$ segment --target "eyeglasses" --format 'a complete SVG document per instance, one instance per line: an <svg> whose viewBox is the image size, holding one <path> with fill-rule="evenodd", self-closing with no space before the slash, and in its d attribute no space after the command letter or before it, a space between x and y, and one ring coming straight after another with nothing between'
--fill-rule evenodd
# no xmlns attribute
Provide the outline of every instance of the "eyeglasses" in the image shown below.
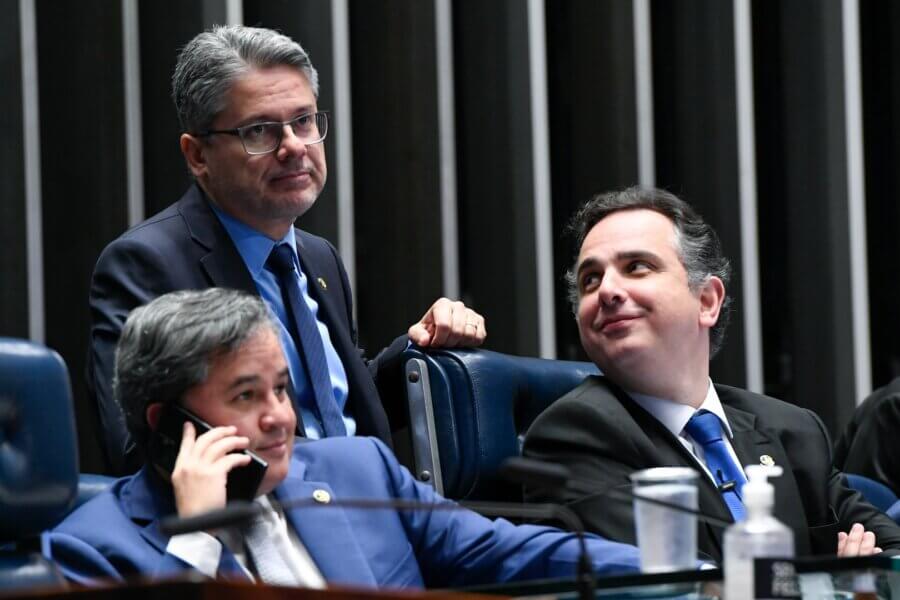
<svg viewBox="0 0 900 600"><path fill-rule="evenodd" d="M250 155L257 155L266 154L277 150L282 141L286 124L290 126L294 135L306 145L316 144L325 140L328 128L328 112L321 111L313 113L305 113L287 122L259 122L232 129L216 130L208 130L198 133L198 137L206 137L215 134L225 134L238 136L246 153Z"/></svg>

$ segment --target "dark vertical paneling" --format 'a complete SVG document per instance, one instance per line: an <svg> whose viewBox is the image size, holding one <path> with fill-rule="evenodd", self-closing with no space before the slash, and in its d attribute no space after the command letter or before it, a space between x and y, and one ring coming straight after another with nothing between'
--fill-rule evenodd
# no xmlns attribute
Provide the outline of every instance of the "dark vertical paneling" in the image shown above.
<svg viewBox="0 0 900 600"><path fill-rule="evenodd" d="M860 26L866 179L867 231L873 385L878 388L900 375L900 320L897 308L900 304L900 262L896 258L900 253L900 201L900 171L897 167L900 162L900 53L900 5L893 2L860 2Z"/></svg>
<svg viewBox="0 0 900 600"><path fill-rule="evenodd" d="M355 208L358 316L361 340L369 347L379 346L405 331L442 292L441 241L434 9L433 3L414 0L364 0L350 2L350 20L355 188Z"/></svg>
<svg viewBox="0 0 900 600"><path fill-rule="evenodd" d="M766 391L817 411L833 434L852 411L855 397L852 346L842 52L840 4L797 0L779 3L753 2L760 248Z"/></svg>
<svg viewBox="0 0 900 600"><path fill-rule="evenodd" d="M528 30L526 3L517 1L487 2L464 0L453 5L457 136L458 204L460 239L460 280L465 299L485 316L489 333L487 344L493 350L536 356L538 347L534 204Z"/></svg>
<svg viewBox="0 0 900 600"><path fill-rule="evenodd" d="M19 0L5 0L0 6L4 16L0 25L0 76L4 82L4 91L0 96L0 128L4 141L0 146L0 163L4 166L0 175L0 237L3 241L3 250L0 255L0 336L29 338L28 322L29 310L43 311L43 306L29 307L27 283L27 251L25 201L24 143L22 96L21 43Z"/></svg>
<svg viewBox="0 0 900 600"><path fill-rule="evenodd" d="M150 216L163 209L180 197L192 181L179 148L179 138L182 133L171 98L171 79L179 49L207 26L208 17L204 11L204 2L197 0L161 0L139 3L141 91L144 165L145 216Z"/></svg>
<svg viewBox="0 0 900 600"><path fill-rule="evenodd" d="M41 0L36 2L39 58L44 262L47 344L61 353L68 365L73 382L83 470L93 470L99 465L95 407L86 401L83 378L89 321L87 298L92 267L103 246L126 227L126 175L124 135L124 97L120 3L92 0L75 3L60 3Z"/></svg>
<svg viewBox="0 0 900 600"><path fill-rule="evenodd" d="M692 204L720 236L725 254L732 262L734 276L727 290L732 299L733 309L724 347L711 364L711 377L717 382L740 386L746 384L743 309L742 303L740 210L735 87L735 61L732 4L718 0L653 1L652 7L655 137L657 161L657 185L675 193Z"/></svg>
<svg viewBox="0 0 900 600"><path fill-rule="evenodd" d="M318 105L321 110L331 110L334 106L334 78L331 3L317 0L244 0L244 21L246 25L273 28L290 37L301 44L308 53L319 75L319 90ZM337 165L335 155L335 127L348 127L352 124L336 123L331 111L331 130L325 143L326 158L330 183L326 185L312 209L298 220L298 226L337 243Z"/></svg>
<svg viewBox="0 0 900 600"><path fill-rule="evenodd" d="M570 266L577 250L562 232L572 215L588 198L597 193L630 186L638 183L638 162L634 58L633 15L631 3L612 0L578 0L569 2L547 2L548 90L549 94L554 246L554 274L558 357L585 360L573 314L566 296L563 274Z"/></svg>

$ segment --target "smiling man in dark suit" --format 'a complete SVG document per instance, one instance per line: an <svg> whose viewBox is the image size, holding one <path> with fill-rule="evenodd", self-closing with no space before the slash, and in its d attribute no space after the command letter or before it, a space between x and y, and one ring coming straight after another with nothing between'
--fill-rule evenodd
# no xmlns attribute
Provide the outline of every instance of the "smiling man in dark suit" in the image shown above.
<svg viewBox="0 0 900 600"><path fill-rule="evenodd" d="M745 479L742 466L757 463L781 465L785 473L772 481L776 489L775 515L794 530L797 553L853 555L900 549L900 528L846 486L844 475L831 468L830 443L822 422L813 412L775 399L711 382L708 362L722 344L728 313L727 285L731 269L715 233L689 205L665 191L635 188L596 196L578 212L571 223L580 252L567 278L583 348L606 376L593 376L547 409L531 426L525 441L525 455L567 465L577 478L596 482L601 489L629 485L629 474L641 469L666 466L688 466L700 470L699 505L702 512L728 520L744 518L740 489ZM583 498L564 490L530 489L528 499L572 502L588 527L615 540L635 542L632 504L601 498ZM698 537L699 550L720 561L723 529L701 524Z"/></svg>
<svg viewBox="0 0 900 600"><path fill-rule="evenodd" d="M397 364L400 353L410 340L424 346L480 345L486 335L483 317L459 303L441 297L407 332L371 361L364 360L357 346L350 285L338 253L328 241L294 227L294 221L313 205L325 184L327 172L323 145L328 129L328 115L317 106L318 77L305 49L288 37L267 29L232 26L216 27L195 37L181 50L172 80L172 95L183 130L179 145L195 182L178 202L122 235L103 251L93 273L90 297L92 324L87 380L98 405L107 456L115 473L131 473L140 466L119 406L111 393L114 350L129 311L169 291L218 287L239 289L262 296L281 324L280 336L288 361L297 412L306 436L313 438L360 434L376 436L390 444L392 431L374 379ZM403 418L399 398L387 411Z"/></svg>

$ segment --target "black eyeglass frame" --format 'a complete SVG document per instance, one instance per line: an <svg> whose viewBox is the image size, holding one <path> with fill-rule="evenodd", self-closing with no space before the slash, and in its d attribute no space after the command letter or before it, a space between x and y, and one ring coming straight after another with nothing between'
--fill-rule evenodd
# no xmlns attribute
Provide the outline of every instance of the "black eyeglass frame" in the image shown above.
<svg viewBox="0 0 900 600"><path fill-rule="evenodd" d="M223 134L237 136L241 142L242 147L246 154L253 156L268 154L277 151L283 140L285 126L291 126L292 130L294 129L292 124L302 119L310 117L316 120L318 126L318 118L320 114L324 121L324 133L322 133L320 138L314 141L304 141L304 144L309 145L320 143L327 137L330 117L329 111L317 111L310 113L304 113L290 120L284 122L272 121L264 121L251 123L247 125L231 129L211 130L205 130L194 134L198 137L207 137L216 134ZM277 142L271 149L263 151L251 151L248 149L244 138L245 132L251 128L260 126L263 125L279 125Z"/></svg>

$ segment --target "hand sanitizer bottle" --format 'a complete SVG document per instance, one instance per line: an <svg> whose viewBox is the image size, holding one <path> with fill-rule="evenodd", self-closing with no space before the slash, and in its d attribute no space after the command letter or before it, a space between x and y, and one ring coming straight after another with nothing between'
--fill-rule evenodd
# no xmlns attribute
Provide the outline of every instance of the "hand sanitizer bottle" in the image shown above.
<svg viewBox="0 0 900 600"><path fill-rule="evenodd" d="M774 488L768 481L768 476L781 476L782 468L775 466L751 465L745 468L748 481L742 488L742 499L746 510L747 518L728 527L724 535L724 557L725 599L730 600L752 599L756 597L754 589L754 570L753 559L759 557L777 557L792 558L794 554L794 538L792 530L771 515L774 504Z"/></svg>

